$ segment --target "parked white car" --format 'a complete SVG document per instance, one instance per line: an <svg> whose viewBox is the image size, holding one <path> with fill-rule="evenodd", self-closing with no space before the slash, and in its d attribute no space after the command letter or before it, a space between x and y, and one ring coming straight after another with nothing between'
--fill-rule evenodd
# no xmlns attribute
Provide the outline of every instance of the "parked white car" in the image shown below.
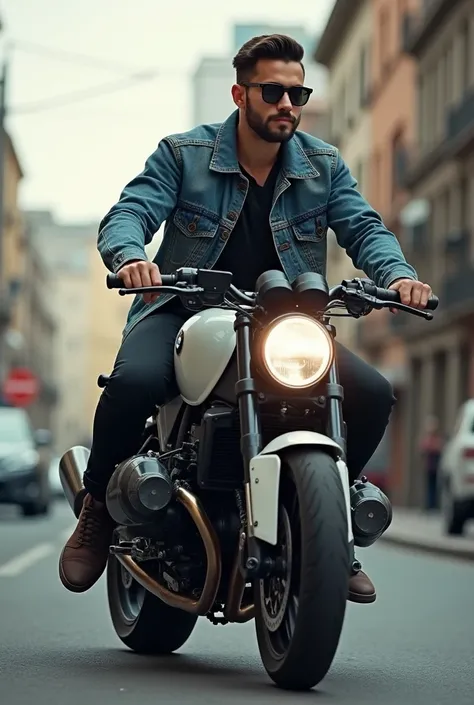
<svg viewBox="0 0 474 705"><path fill-rule="evenodd" d="M442 487L442 504L446 533L453 535L463 535L466 520L474 519L474 399L470 399L461 406L453 432L443 451L440 464Z"/></svg>

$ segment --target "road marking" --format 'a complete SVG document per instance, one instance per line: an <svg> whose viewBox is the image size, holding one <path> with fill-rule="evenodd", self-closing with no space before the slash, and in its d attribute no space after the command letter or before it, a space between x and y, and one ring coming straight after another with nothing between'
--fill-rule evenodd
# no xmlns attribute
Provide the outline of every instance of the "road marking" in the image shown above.
<svg viewBox="0 0 474 705"><path fill-rule="evenodd" d="M51 554L56 548L50 543L42 543L19 555L1 566L0 567L0 577L13 577L17 576L39 561Z"/></svg>

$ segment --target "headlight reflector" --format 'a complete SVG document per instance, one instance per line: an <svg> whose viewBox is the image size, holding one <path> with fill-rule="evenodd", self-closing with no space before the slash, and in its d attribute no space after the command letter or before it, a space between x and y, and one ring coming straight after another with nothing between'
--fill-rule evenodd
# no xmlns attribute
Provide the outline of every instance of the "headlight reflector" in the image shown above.
<svg viewBox="0 0 474 705"><path fill-rule="evenodd" d="M268 372L274 380L285 386L293 388L304 388L313 386L325 376L332 362L334 348L331 336L321 324L308 316L299 314L285 316L273 322L267 331L263 344L263 359Z"/></svg>

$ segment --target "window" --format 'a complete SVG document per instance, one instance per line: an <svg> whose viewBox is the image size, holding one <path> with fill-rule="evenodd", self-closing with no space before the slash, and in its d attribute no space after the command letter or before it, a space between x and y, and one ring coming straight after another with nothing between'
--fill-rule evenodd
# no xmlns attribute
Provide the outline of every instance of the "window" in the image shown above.
<svg viewBox="0 0 474 705"><path fill-rule="evenodd" d="M398 132L393 139L392 144L392 195L396 194L397 191L405 189L405 183L408 164L408 153L404 141L402 132Z"/></svg>
<svg viewBox="0 0 474 705"><path fill-rule="evenodd" d="M463 94L468 91L470 80L470 67L472 48L470 43L469 18L466 18L462 24L461 35L461 60L462 64L461 66L462 76L461 85Z"/></svg>
<svg viewBox="0 0 474 705"><path fill-rule="evenodd" d="M387 71L390 58L390 16L388 7L384 7L381 11L380 16L380 28L379 43L380 50L379 54L382 77Z"/></svg>
<svg viewBox="0 0 474 705"><path fill-rule="evenodd" d="M364 45L360 50L359 63L359 105L361 108L365 107L369 99L370 93L370 50L368 45Z"/></svg>

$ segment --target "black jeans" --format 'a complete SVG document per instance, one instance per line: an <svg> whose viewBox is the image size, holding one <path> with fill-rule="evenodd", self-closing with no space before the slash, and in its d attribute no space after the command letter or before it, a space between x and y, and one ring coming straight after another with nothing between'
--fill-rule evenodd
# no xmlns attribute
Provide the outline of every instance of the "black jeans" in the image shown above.
<svg viewBox="0 0 474 705"><path fill-rule="evenodd" d="M145 318L136 325L122 343L108 384L101 396L95 415L91 453L87 469L84 475L84 486L96 500L104 501L107 484L113 472L115 465L137 452L146 420L154 412L155 408L178 395L178 391L174 375L173 353L175 337L187 315L163 311ZM342 346L336 343L336 350L340 381L344 388L343 410L347 428L348 465L351 482L359 476L383 437L395 399L390 383L373 368Z"/></svg>

